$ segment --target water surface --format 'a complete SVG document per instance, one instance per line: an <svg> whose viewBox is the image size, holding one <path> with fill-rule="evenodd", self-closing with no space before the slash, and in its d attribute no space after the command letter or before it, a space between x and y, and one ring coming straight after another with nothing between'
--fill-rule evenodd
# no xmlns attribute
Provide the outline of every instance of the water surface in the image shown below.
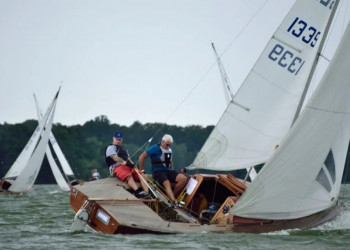
<svg viewBox="0 0 350 250"><path fill-rule="evenodd" d="M341 200L345 205L345 209L336 220L310 230L290 230L258 235L254 234L240 234L236 233L228 234L202 233L169 235L109 235L98 233L88 229L84 232L73 233L69 231L74 215L69 203L69 194L60 191L57 185L35 185L33 191L27 195L11 196L0 195L0 249L122 249L284 249L350 249L350 185L344 185Z"/></svg>

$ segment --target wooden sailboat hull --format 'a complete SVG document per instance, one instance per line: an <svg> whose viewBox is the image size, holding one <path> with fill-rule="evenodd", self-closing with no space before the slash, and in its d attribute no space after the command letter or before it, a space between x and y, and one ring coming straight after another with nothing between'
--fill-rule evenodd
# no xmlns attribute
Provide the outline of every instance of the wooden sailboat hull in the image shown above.
<svg viewBox="0 0 350 250"><path fill-rule="evenodd" d="M215 232L230 232L232 225L202 225L198 223L186 223L166 221L159 217L147 204L155 201L138 199L125 189L122 182L115 178L99 179L92 182L85 182L81 184L73 186L70 193L70 201L73 211L76 212L82 207L85 201L91 200L85 209L89 211L89 218L87 225L96 231L111 234L135 234L150 233L159 234L190 233L206 231Z"/></svg>
<svg viewBox="0 0 350 250"><path fill-rule="evenodd" d="M211 220L212 223L204 223L196 218L188 214L189 218L194 219L187 222L173 222L162 219L149 205L159 201L151 200L144 200L138 199L125 189L123 183L119 180L115 178L107 178L90 182L86 182L73 186L70 193L70 201L73 211L77 213L82 207L89 213L87 225L96 231L111 234L142 234L146 233L161 234L210 232L230 233L237 232L259 233L296 228L304 229L312 227L333 219L340 211L340 207L338 206L317 214L300 219L294 220L273 221L263 220L254 220L237 217L221 211L224 206L234 206L235 199L228 198Z"/></svg>
<svg viewBox="0 0 350 250"><path fill-rule="evenodd" d="M7 189L11 186L12 182L8 180L4 179L3 179L1 180L0 181L0 195L17 195L26 194L30 192L31 190L31 189L27 191L23 192L16 192L10 191Z"/></svg>
<svg viewBox="0 0 350 250"><path fill-rule="evenodd" d="M317 226L332 220L342 211L342 208L339 204L326 210L303 218L290 220L267 220L251 219L239 217L235 216L233 220L233 232L258 233L263 233L291 229L309 229Z"/></svg>

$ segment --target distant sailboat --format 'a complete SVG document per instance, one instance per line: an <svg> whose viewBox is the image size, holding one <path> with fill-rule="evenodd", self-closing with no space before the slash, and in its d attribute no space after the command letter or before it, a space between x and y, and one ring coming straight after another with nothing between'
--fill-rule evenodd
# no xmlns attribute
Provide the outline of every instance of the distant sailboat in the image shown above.
<svg viewBox="0 0 350 250"><path fill-rule="evenodd" d="M126 190L122 182L115 178L108 178L73 186L70 195L70 203L76 214L72 228L76 229L86 224L97 231L113 234L214 232L250 232L259 233L294 228L307 229L333 219L342 210L338 199L344 167L350 141L350 81L348 75L348 70L350 63L350 28L349 24L333 58L320 83L302 112L298 111L321 50L339 1L305 0L296 0L293 6L272 37L256 63L231 101L192 165L192 169L203 169L228 171L247 168L262 163L266 164L251 183L240 180L231 175L220 175L196 174L191 177L183 200L184 204L182 208L165 206L161 199L139 200ZM156 186L148 184L158 190Z"/></svg>
<svg viewBox="0 0 350 250"><path fill-rule="evenodd" d="M46 155L55 179L60 188L64 191L70 191L69 182L76 179L71 168L63 153L52 132L51 131L49 138L49 142L46 149ZM38 119L39 120L43 117L42 112L38 102L35 95L34 96L37 111ZM54 151L57 158L57 160L61 167L63 172L63 175L60 169L55 160L51 150L50 145Z"/></svg>
<svg viewBox="0 0 350 250"><path fill-rule="evenodd" d="M1 181L0 188L1 194L8 193L6 194L26 193L30 191L33 186L39 172L44 156L46 147L52 127L56 104L59 93L59 89L53 100L38 125L28 142L16 160L8 171L5 176Z"/></svg>

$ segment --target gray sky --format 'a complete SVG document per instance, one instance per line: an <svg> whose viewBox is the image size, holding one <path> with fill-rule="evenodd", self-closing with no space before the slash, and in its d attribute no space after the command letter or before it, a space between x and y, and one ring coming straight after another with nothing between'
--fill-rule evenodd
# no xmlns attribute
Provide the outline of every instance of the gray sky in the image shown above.
<svg viewBox="0 0 350 250"><path fill-rule="evenodd" d="M43 110L46 108L60 85L62 86L54 121L67 125L81 124L100 115L105 115L114 123L130 125L137 120L143 123L150 122L165 122L169 124L186 125L194 124L205 125L216 124L226 106L220 75L211 46L211 42L215 43L218 53L223 54L222 60L235 90L242 82L273 32L292 4L294 0L252 0L248 1L238 0L73 0L0 0L0 123L16 123L31 119L37 119L33 95L35 93ZM349 12L347 2L343 11ZM334 35L338 40L340 35Z"/></svg>

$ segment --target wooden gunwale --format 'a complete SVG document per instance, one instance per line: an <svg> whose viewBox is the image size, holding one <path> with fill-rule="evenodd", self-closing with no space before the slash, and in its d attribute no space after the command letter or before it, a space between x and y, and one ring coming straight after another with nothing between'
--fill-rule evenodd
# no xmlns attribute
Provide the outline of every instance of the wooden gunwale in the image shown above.
<svg viewBox="0 0 350 250"><path fill-rule="evenodd" d="M105 202L103 201L108 202L154 202L158 203L158 200L152 199L117 199L101 198L87 198L88 201L100 201Z"/></svg>

